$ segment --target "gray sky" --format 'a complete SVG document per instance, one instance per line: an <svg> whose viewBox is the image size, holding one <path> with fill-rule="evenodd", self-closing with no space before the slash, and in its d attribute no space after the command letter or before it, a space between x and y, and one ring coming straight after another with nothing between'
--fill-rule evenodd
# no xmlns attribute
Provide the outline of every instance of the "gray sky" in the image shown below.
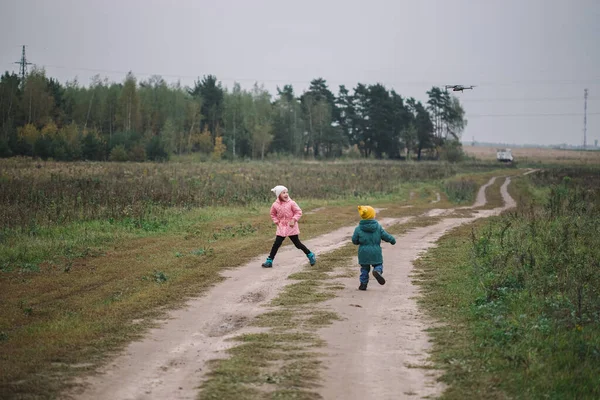
<svg viewBox="0 0 600 400"><path fill-rule="evenodd" d="M17 72L22 43L28 45L27 54L30 61L46 68L47 75L64 82L78 77L80 83L88 85L92 76L98 74L113 81L122 81L130 69L141 81L153 74L160 74L169 82L180 80L183 85L192 85L195 78L212 73L228 88L236 81L248 89L257 81L275 95L277 87L291 82L298 96L306 89L311 79L323 77L337 96L339 84L354 88L358 82L366 84L381 83L405 97L412 96L424 102L431 86L449 84L478 85L474 90L458 94L469 121L463 135L463 141L488 141L523 144L581 144L583 140L583 90L588 87L588 145L600 137L600 0L368 0L306 0L295 2L280 0L101 0L1 0L0 5L0 69Z"/></svg>

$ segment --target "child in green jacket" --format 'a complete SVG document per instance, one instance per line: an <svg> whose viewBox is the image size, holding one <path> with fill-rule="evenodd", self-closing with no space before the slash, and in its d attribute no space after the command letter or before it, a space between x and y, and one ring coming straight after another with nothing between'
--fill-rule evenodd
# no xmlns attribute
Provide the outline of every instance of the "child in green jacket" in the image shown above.
<svg viewBox="0 0 600 400"><path fill-rule="evenodd" d="M359 290L366 290L369 279L370 266L373 266L373 275L380 285L385 284L385 280L382 275L383 271L383 258L380 244L382 240L395 245L396 239L391 235L374 219L376 214L375 210L369 206L358 206L359 213L362 219L357 227L356 227L352 237L352 244L359 245L358 252L358 261L361 266L360 283Z"/></svg>

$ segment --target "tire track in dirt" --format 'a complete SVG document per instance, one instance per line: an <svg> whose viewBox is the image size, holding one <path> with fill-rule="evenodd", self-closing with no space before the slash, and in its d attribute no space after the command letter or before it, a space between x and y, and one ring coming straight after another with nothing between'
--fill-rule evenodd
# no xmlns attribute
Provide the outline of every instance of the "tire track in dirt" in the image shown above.
<svg viewBox="0 0 600 400"><path fill-rule="evenodd" d="M436 380L440 373L432 369L427 369L427 358L430 345L426 328L436 325L419 310L415 298L419 293L418 287L412 284L411 277L414 261L448 230L477 219L495 215L517 205L508 193L509 177L500 188L505 205L491 210L478 210L472 218L448 218L434 225L415 229L397 238L396 246L383 244L385 286L381 286L372 278L367 291L358 291L358 264L356 260L356 277L338 279L347 288L337 293L337 297L324 303L330 310L337 313L344 319L322 329L318 333L328 344L323 351L327 356L322 359L326 368L323 387L318 392L326 399L408 399L439 396L445 387ZM470 207L461 207L461 209L485 206L485 189L494 183L494 177L478 191L477 201ZM434 209L429 214L440 215Z"/></svg>

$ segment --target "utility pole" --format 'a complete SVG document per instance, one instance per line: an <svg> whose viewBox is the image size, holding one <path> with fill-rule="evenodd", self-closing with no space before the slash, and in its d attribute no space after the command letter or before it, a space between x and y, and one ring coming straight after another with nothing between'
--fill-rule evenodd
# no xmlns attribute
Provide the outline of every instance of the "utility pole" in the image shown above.
<svg viewBox="0 0 600 400"><path fill-rule="evenodd" d="M25 80L25 76L27 75L27 65L31 65L31 63L27 61L26 56L25 47L27 46L23 45L22 48L22 56L20 61L14 62L15 64L19 64L20 66L20 71L19 71L21 78L21 85L23 85Z"/></svg>
<svg viewBox="0 0 600 400"><path fill-rule="evenodd" d="M583 144L583 148L586 149L586 143L587 123L587 102L588 94L588 90L587 87L584 91L584 127L583 129L584 133Z"/></svg>

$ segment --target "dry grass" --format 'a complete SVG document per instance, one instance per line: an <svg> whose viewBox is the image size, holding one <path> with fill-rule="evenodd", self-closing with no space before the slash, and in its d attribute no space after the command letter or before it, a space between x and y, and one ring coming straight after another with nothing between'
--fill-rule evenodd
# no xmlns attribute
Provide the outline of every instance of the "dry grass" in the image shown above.
<svg viewBox="0 0 600 400"><path fill-rule="evenodd" d="M336 200L347 198L367 198L376 195L397 195L399 186L407 182L432 182L454 176L458 167L445 163L401 163L390 161L357 161L349 163L255 162L181 164L125 163L69 163L47 162L39 163L24 159L0 159L0 230L16 230L21 232L34 233L41 228L72 222L99 220L130 224L152 230L166 219L165 210L176 208L186 209L215 206L251 206L272 201L271 188L277 184L287 184L292 198L307 199Z"/></svg>
<svg viewBox="0 0 600 400"><path fill-rule="evenodd" d="M600 151L563 150L559 149L541 148L511 148L513 156L516 162L521 164L528 163L547 163L576 164L580 163L587 164L600 164ZM492 160L496 160L496 147L463 145L463 150L469 155L485 161Z"/></svg>

